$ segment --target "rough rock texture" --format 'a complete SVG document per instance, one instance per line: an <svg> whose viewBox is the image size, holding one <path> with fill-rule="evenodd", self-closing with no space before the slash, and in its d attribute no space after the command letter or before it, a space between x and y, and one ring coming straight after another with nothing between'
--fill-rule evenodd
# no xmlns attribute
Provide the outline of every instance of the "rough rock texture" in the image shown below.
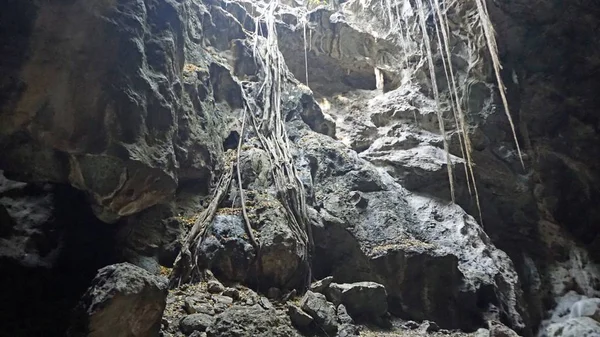
<svg viewBox="0 0 600 337"><path fill-rule="evenodd" d="M358 283L344 284L332 283L326 291L326 295L331 302L338 306L342 304L344 309L342 311L348 310L349 313L356 316L365 316L376 317L384 315L387 311L387 294L384 286L373 282L356 282ZM338 315L341 308L338 307Z"/></svg>
<svg viewBox="0 0 600 337"><path fill-rule="evenodd" d="M588 337L600 335L600 323L588 317L580 317L578 318L570 318L563 322L550 324L542 333L542 335L557 337Z"/></svg>
<svg viewBox="0 0 600 337"><path fill-rule="evenodd" d="M313 317L308 314L301 309L297 306L292 304L288 306L288 313L293 324L300 329L308 327L313 321Z"/></svg>
<svg viewBox="0 0 600 337"><path fill-rule="evenodd" d="M300 306L302 310L303 310L313 317L315 321L322 329L328 333L335 334L338 329L336 310L335 306L330 302L327 301L325 295L318 293L314 293L308 290L302 299Z"/></svg>
<svg viewBox="0 0 600 337"><path fill-rule="evenodd" d="M179 323L181 331L188 335L189 335L196 331L202 332L206 330L206 329L213 324L214 318L208 314L202 313L198 313L196 314L192 314L185 317Z"/></svg>
<svg viewBox="0 0 600 337"><path fill-rule="evenodd" d="M487 2L498 36L510 103L524 155L525 169L520 166L507 120L502 114L486 50L475 50L459 30L473 1L460 1L449 8L453 62L459 83L468 83L465 105L470 129L481 210L482 227L474 219L479 213L465 181L455 122L447 118L459 205L450 205L444 152L426 67L419 61L419 35L411 36L404 51L388 34L378 1L350 0L334 9L322 7L309 14L288 7L277 23L281 50L292 73L312 88L323 104L317 105L309 89L292 79L285 85L282 106L295 158L306 190L317 247L312 257L315 277L335 276L336 282L376 281L386 287L391 312L406 318L435 320L440 326L474 330L483 325L488 304L499 307L498 319L529 336L546 314L557 331L571 331L594 316L579 314L559 322L552 319L563 306L559 297L574 291L588 298L597 298L600 284L598 210L600 192L597 99L599 56L595 28L600 20L600 7L595 1L509 0ZM247 195L251 224L263 247L259 255L250 244L240 217L238 187L233 184L202 246L202 266L210 268L225 281L236 281L284 291L302 286L308 266L301 264L303 249L292 236L271 181L272 164L251 133L240 136L241 91L261 77L246 32L256 29L252 16L259 2L214 0L57 1L29 2L8 0L0 16L0 168L11 178L41 185L14 184L0 191L0 255L25 265L94 269L108 263L112 254L157 274L160 265L172 266L184 232L206 206L214 181L240 138L246 141L241 156L242 187ZM233 302L245 320L258 316L259 308L238 308L234 296L215 295L209 298L224 325L248 334L267 333L223 312ZM186 310L212 315L198 303L206 299L189 298ZM414 8L408 5L400 10L415 23ZM384 86L376 89L377 72L383 72ZM29 271L11 267L19 277L28 277ZM266 299L259 300L267 314L273 313ZM310 69L305 79L304 45ZM72 188L83 190L88 204ZM90 205L101 222L89 215ZM556 297L559 305L547 314ZM434 45L434 62L441 62ZM285 1L286 5L297 6L299 1ZM474 57L483 61L473 69ZM305 13L308 41L304 40ZM443 69L434 74L442 80ZM86 266L87 256L96 257Z"/></svg>
<svg viewBox="0 0 600 337"><path fill-rule="evenodd" d="M518 328L524 327L520 312L523 310L518 279L510 260L503 252L495 248L480 226L458 206L448 205L433 199L407 192L388 175L362 159L353 151L312 132L301 132L299 145L311 166L316 201L322 225L315 227L314 232L318 255L322 257L315 265L317 275L330 274L337 280L351 282L368 280L380 283L386 287L391 311L420 320L428 318L437 322L443 327L459 327L469 329L481 324L477 313L483 302L500 305L505 319ZM368 203L368 207L360 206L363 199Z"/></svg>
<svg viewBox="0 0 600 337"><path fill-rule="evenodd" d="M598 44L589 28L598 24L599 5L592 1L561 3L550 1L511 1L487 1L497 31L511 111L516 121L519 140L524 150L525 171L520 166L506 119L501 113L500 103L489 73L489 61L479 70L481 76L469 76L469 94L466 104L474 150L473 155L485 230L496 246L509 254L521 279L528 308L526 320L536 326L554 298L572 289L592 297L590 282L582 279L597 279L593 260L598 260L596 214L597 195L600 190L596 173L598 164L597 118L594 113L599 103L593 92L600 84L595 74L598 68ZM311 88L324 97L322 107L337 121L337 137L368 160L383 168L407 189L448 200L445 153L443 153L428 80L418 74L411 83L409 74L400 82L389 82L397 70L396 47L384 41L387 31L381 27L386 24L376 6L364 1L349 1L338 14L324 9L311 14L309 52L309 81ZM302 49L303 26L286 19L291 28L285 29L285 54L291 69L298 78L304 78L304 54L293 51ZM459 26L451 26L453 65L458 78L467 74L471 48L457 31ZM478 211L466 188L461 161L454 157L457 181L457 201L469 214L477 215ZM386 74L385 94L357 89L373 89L373 67L382 68ZM453 155L461 156L455 134L450 142ZM590 260L577 245L586 246L593 255ZM374 47L369 48L375 36L380 38ZM447 121L448 130L453 130L454 121ZM565 269L573 271L574 278L567 277ZM559 291L554 290L564 281L565 286Z"/></svg>
<svg viewBox="0 0 600 337"><path fill-rule="evenodd" d="M101 269L88 290L84 295L74 315L74 320L68 332L68 336L156 336L160 329L161 317L166 304L167 288L166 278L154 276L142 269L127 263L108 266Z"/></svg>
<svg viewBox="0 0 600 337"><path fill-rule="evenodd" d="M292 329L286 321L287 316L278 316L276 310L266 310L258 304L250 307L234 306L217 316L214 324L207 330L207 335L211 337L229 336L234 337L248 337L252 336L263 337L278 337L299 336L299 334Z"/></svg>
<svg viewBox="0 0 600 337"><path fill-rule="evenodd" d="M64 182L86 191L96 208L97 215L107 221L113 221L122 216L134 214L171 196L180 180L206 180L221 150L221 128L216 127L220 118L204 110L200 92L205 91L204 100L211 90L208 69L184 66L191 58L185 50L199 48L197 37L203 31L197 20L199 6L190 1L180 2L149 0L131 2L111 2L93 3L84 1L31 4L25 5L11 0L6 11L25 13L11 20L3 52L8 55L1 69L3 76L1 105L0 143L4 149L0 167L26 180Z"/></svg>

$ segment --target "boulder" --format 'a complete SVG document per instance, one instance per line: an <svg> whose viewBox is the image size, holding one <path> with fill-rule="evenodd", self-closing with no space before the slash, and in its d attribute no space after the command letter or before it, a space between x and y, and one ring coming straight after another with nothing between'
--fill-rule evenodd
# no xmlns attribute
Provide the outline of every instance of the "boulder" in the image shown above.
<svg viewBox="0 0 600 337"><path fill-rule="evenodd" d="M106 266L99 270L91 285L83 296L80 303L76 309L72 324L68 332L68 336L78 337L83 336L97 337L106 336L124 336L149 337L157 335L161 325L161 316L166 305L167 287L166 279L152 275L140 268L127 263Z"/></svg>
<svg viewBox="0 0 600 337"><path fill-rule="evenodd" d="M282 205L276 198L265 194L257 194L253 200L254 206L249 215L253 219L253 225L258 231L257 239L262 243L258 262L260 266L259 284L267 289L272 288L278 288L284 290L301 287L304 281L297 276L298 271L308 268L303 262L304 252L304 247L296 238L289 225L289 221Z"/></svg>
<svg viewBox="0 0 600 337"><path fill-rule="evenodd" d="M229 287L223 291L223 295L226 296L231 297L234 301L240 299L240 292L238 289Z"/></svg>
<svg viewBox="0 0 600 337"><path fill-rule="evenodd" d="M305 328L310 325L313 321L312 317L297 306L291 303L288 307L288 314L293 324L300 329Z"/></svg>
<svg viewBox="0 0 600 337"><path fill-rule="evenodd" d="M222 293L225 289L225 287L217 280L209 280L207 284L207 288L208 292L216 294L217 293Z"/></svg>
<svg viewBox="0 0 600 337"><path fill-rule="evenodd" d="M336 333L338 329L336 310L334 305L326 300L325 294L315 293L311 291L307 291L307 292L302 299L300 305L303 310L313 317L316 323L320 326L328 333Z"/></svg>
<svg viewBox="0 0 600 337"><path fill-rule="evenodd" d="M189 335L196 331L200 332L204 332L207 328L211 326L214 321L213 317L207 314L203 313L195 313L197 314L192 314L185 317L180 321L180 327L181 331L187 335Z"/></svg>
<svg viewBox="0 0 600 337"><path fill-rule="evenodd" d="M494 321L495 322L489 322L489 336L492 337L520 337L520 335L515 332L502 323Z"/></svg>
<svg viewBox="0 0 600 337"><path fill-rule="evenodd" d="M247 237L242 217L234 214L217 214L210 225L207 237L202 242L200 246L199 260L202 266L209 268L221 279L234 282L245 281L249 274L249 271L252 266L255 255L255 251Z"/></svg>
<svg viewBox="0 0 600 337"><path fill-rule="evenodd" d="M360 335L359 331L359 327L353 324L352 324L345 323L340 325L338 331L336 335L336 337L357 337Z"/></svg>
<svg viewBox="0 0 600 337"><path fill-rule="evenodd" d="M336 305L343 304L350 314L354 316L361 316L378 317L386 313L388 308L386 291L383 285L373 282L356 282L358 283L345 284L331 283L326 292L327 298Z"/></svg>
<svg viewBox="0 0 600 337"><path fill-rule="evenodd" d="M209 337L301 337L292 327L287 315L278 313L275 309L266 310L259 305L247 306L234 305L216 317L215 321L206 332Z"/></svg>
<svg viewBox="0 0 600 337"><path fill-rule="evenodd" d="M575 318L570 318L561 322L551 324L542 331L548 336L557 337L593 337L600 336L600 323L589 317L579 317Z"/></svg>
<svg viewBox="0 0 600 337"><path fill-rule="evenodd" d="M310 285L310 290L314 292L316 292L323 293L329 286L333 281L333 277L332 276L328 276L328 277L322 279L314 282Z"/></svg>
<svg viewBox="0 0 600 337"><path fill-rule="evenodd" d="M346 308L343 304L339 304L337 308L337 317L339 322L343 324L350 324L354 323L354 322L353 318L349 315Z"/></svg>
<svg viewBox="0 0 600 337"><path fill-rule="evenodd" d="M587 298L581 300L577 302L570 308L570 312L569 317L573 318L582 317L589 317L593 319L598 322L600 322L600 298Z"/></svg>
<svg viewBox="0 0 600 337"><path fill-rule="evenodd" d="M494 246L479 224L460 207L437 199L407 191L389 175L361 158L353 151L323 136L299 127L294 136L300 139L297 143L299 150L309 163L316 203L320 206L313 230L315 245L315 255L320 257L313 262L316 277L332 275L337 282L350 283L367 280L373 280L385 287L390 312L406 319L435 321L442 328L477 329L484 317L472 313L481 313L480 306L497 302L501 314L512 328L521 329L525 327L522 314L525 310L518 277L510 258ZM368 199L368 208L359 207L351 196L353 191L359 192L362 198Z"/></svg>

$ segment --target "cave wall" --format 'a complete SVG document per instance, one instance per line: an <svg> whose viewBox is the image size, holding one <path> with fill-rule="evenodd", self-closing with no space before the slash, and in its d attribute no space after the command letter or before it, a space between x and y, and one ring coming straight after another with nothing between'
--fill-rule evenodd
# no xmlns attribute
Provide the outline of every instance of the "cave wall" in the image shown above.
<svg viewBox="0 0 600 337"><path fill-rule="evenodd" d="M86 250L90 256L106 255L93 263L93 257L61 262L68 268L88 264L90 270L124 259L158 272L159 265L171 266L189 219L201 209L213 178L219 173L232 131L237 128L235 111L242 107L238 79L250 79L257 74L242 29L255 29L242 6L251 7L247 2L148 0L26 2L9 0L0 16L0 56L0 167L8 178L28 182L37 197L56 194L39 189L38 182L59 190L60 204L47 207L64 213L41 220L45 229L35 235L51 238L55 231L73 238L56 237L45 244L43 257L57 248L62 256L76 256L86 251L85 239L97 230L101 232L96 243L116 246L107 253ZM488 3L496 27L510 103L525 156L525 169L521 168L491 77L481 79L472 96L476 169L482 203L484 230L498 248L508 253L519 275L527 305L528 325L538 325L556 297L573 290L591 297L600 285L594 275L586 282L568 273L580 273L600 259L599 212L595 206L600 198L597 93L600 84L600 43L593 34L600 21L600 9L594 1L567 2L503 0ZM352 21L366 18L334 16L321 8L311 15L314 44L307 53L312 68L308 83L318 96L331 98L341 93L353 102L355 112L378 114L368 122L339 123L340 138L349 137L352 148L360 153L378 145L360 157L388 169L391 163L374 155L386 146L377 143L380 128L389 128L395 117L412 118L413 110L401 111L408 116L390 115L385 104L410 97L421 101L413 107L423 113L431 107L425 90L402 87L402 71L393 67L398 47L352 27ZM402 185L414 192L448 201L443 162L430 172L405 160L388 172ZM304 46L297 19L289 15L280 24L282 50L290 69L300 81L304 81ZM422 163L430 164L434 155L418 147L428 142L428 150L441 148L440 138L433 135L424 138L399 127L404 122L395 124L395 132L382 136L410 139L398 146L426 156ZM290 109L304 113L301 119L315 131L323 126L324 117L308 93L301 93ZM9 238L21 233L15 223L15 212L5 201L0 208L0 237ZM373 66L385 69L387 102L378 102L368 93L375 90ZM475 217L478 208L464 186L458 190L458 204ZM419 122L419 133L435 131L435 123ZM586 252L582 266L571 268L573 258ZM19 193L2 190L1 197L15 199ZM82 209L74 214L64 212L69 206ZM340 103L338 114L348 113L344 104ZM75 244L78 249L61 247L62 243ZM334 135L332 127L320 133ZM77 225L83 222L93 223L89 227ZM489 75L489 63L482 72Z"/></svg>

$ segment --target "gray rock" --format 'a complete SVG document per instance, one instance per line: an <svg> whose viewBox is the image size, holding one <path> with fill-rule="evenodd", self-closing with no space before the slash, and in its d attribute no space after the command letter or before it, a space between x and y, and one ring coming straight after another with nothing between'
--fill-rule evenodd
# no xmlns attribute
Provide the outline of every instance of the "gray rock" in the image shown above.
<svg viewBox="0 0 600 337"><path fill-rule="evenodd" d="M22 106L17 113L10 114L2 124L15 126L0 130L0 143L5 144L0 166L31 180L65 183L85 191L98 217L107 222L114 222L119 218L137 213L171 197L180 182L193 179L200 183L209 183L211 169L222 153L221 117L208 112L208 98L198 94L205 86L201 75L189 76L181 68L188 61L202 62L183 51L187 48L201 49L200 41L193 38L198 32L188 21L198 18L189 5L166 2L146 8L141 2L122 8L115 3L102 4L103 17L96 16L93 10L81 10L79 0L65 5L59 13L50 9L51 5L43 4L37 9L47 13L48 22L55 22L56 31L49 31L47 24L32 27L27 34L28 41L39 41L30 45L32 55L48 52L48 57L27 59L21 66L38 68L41 75L50 79L50 72L64 80L76 73L90 73L95 78L113 76L109 82L92 81L87 77L50 83L36 80L26 73L12 73L8 76L25 88L17 94L9 94L0 107L3 112L10 106ZM98 37L83 44L70 39L58 41L49 48L43 41L58 39L61 34ZM105 40L115 41L119 48L101 51ZM85 100L75 93L77 88L88 88ZM40 102L48 102L44 113L35 113ZM78 16L77 22L67 23L62 18ZM157 76L146 76L150 64ZM145 31L141 26L155 26L153 32ZM28 119L31 127L26 127L18 120ZM6 48L20 50L19 46L12 44ZM122 58L120 53L139 57ZM13 141L23 133L23 141ZM112 102L109 108L105 103L108 99ZM90 68L91 59L96 64ZM12 57L9 64L17 61ZM174 61L181 66L173 67ZM64 54L58 57L57 50ZM3 53L2 59L9 57Z"/></svg>
<svg viewBox="0 0 600 337"><path fill-rule="evenodd" d="M235 305L217 316L214 323L207 331L208 336L213 337L300 337L296 330L292 328L288 316L284 314L280 315L275 309L267 310L257 305L251 307Z"/></svg>
<svg viewBox="0 0 600 337"><path fill-rule="evenodd" d="M167 290L166 279L152 275L140 268L127 263L122 263L101 268L75 310L74 320L68 332L68 336L120 336L124 335L139 336L156 336L161 328L161 317L166 304Z"/></svg>
<svg viewBox="0 0 600 337"><path fill-rule="evenodd" d="M490 333L488 329L480 328L474 333L474 337L490 337Z"/></svg>
<svg viewBox="0 0 600 337"><path fill-rule="evenodd" d="M231 297L222 295L212 295L211 297L215 302L216 303L220 304L229 305L233 304L233 300Z"/></svg>
<svg viewBox="0 0 600 337"><path fill-rule="evenodd" d="M588 317L580 317L576 318L571 318L559 323L554 323L545 328L544 333L549 336L556 337L593 337L600 336L600 323Z"/></svg>
<svg viewBox="0 0 600 337"><path fill-rule="evenodd" d="M288 315L289 315L292 322L296 327L301 328L305 328L310 325L313 321L313 318L308 314L294 304L289 304L288 307Z"/></svg>
<svg viewBox="0 0 600 337"><path fill-rule="evenodd" d="M192 314L185 317L181 320L179 325L182 332L189 335L196 331L201 332L205 331L209 327L213 324L215 318L207 314L201 313Z"/></svg>
<svg viewBox="0 0 600 337"><path fill-rule="evenodd" d="M303 262L303 247L296 239L288 224L288 219L286 215L285 210L281 204L277 199L265 194L258 194L254 199L255 206L249 213L255 220L259 227L259 239L261 243L261 252L259 256L260 269L259 283L282 289L289 289L303 286L303 280L297 276L299 271L307 267Z"/></svg>
<svg viewBox="0 0 600 337"><path fill-rule="evenodd" d="M225 288L219 281L215 280L209 280L207 284L207 291L214 294L221 293L225 290Z"/></svg>
<svg viewBox="0 0 600 337"><path fill-rule="evenodd" d="M319 293L315 293L311 291L307 291L307 292L302 299L300 305L303 310L313 317L316 323L320 326L328 333L336 333L338 328L336 316L336 310L333 304L327 301L325 295Z"/></svg>
<svg viewBox="0 0 600 337"><path fill-rule="evenodd" d="M215 311L209 304L205 303L206 300L196 297L187 297L184 301L184 309L188 314L201 313L210 315L214 315Z"/></svg>
<svg viewBox="0 0 600 337"><path fill-rule="evenodd" d="M517 333L503 324L499 322L489 322L489 336L492 337L520 337Z"/></svg>
<svg viewBox="0 0 600 337"><path fill-rule="evenodd" d="M234 301L240 299L240 293L238 289L232 288L227 288L223 291L223 295L226 296L231 297Z"/></svg>
<svg viewBox="0 0 600 337"><path fill-rule="evenodd" d="M374 282L357 282L359 283L343 284L332 283L326 291L327 298L335 304L344 304L350 314L356 316L364 316L377 317L387 313L387 294L384 286Z"/></svg>
<svg viewBox="0 0 600 337"><path fill-rule="evenodd" d="M268 298L264 297L261 296L259 300L258 301L259 305L265 309L270 310L270 309L274 309L274 307L273 305Z"/></svg>
<svg viewBox="0 0 600 337"><path fill-rule="evenodd" d="M339 325L338 333L337 331L336 337L357 337L360 335L358 326L352 324L346 323Z"/></svg>
<svg viewBox="0 0 600 337"><path fill-rule="evenodd" d="M402 327L409 330L412 330L416 329L420 327L420 324L414 321L408 321L404 323L403 322Z"/></svg>
<svg viewBox="0 0 600 337"><path fill-rule="evenodd" d="M350 324L354 323L354 321L350 315L348 313L344 304L339 304L337 308L337 313L338 321L342 324Z"/></svg>
<svg viewBox="0 0 600 337"><path fill-rule="evenodd" d="M440 331L440 327L434 322L428 321L427 320L426 325L427 323L426 332L436 332Z"/></svg>
<svg viewBox="0 0 600 337"><path fill-rule="evenodd" d="M316 269L329 270L338 282L377 279L386 289L390 308L403 308L394 314L409 312L415 320L432 320L444 328L476 329L483 318L473 316L472 312L481 312L477 298L491 286L498 298L490 298L489 303L501 303L501 315L508 317L511 326L520 329L525 326L521 314L524 310L518 276L509 257L494 246L477 222L459 207L426 196L411 193L395 182L393 178L362 159L354 152L317 134L300 130L302 152L313 165L311 168L315 197L322 205L320 210L323 226L314 226L313 231L318 258L313 262ZM358 208L351 199L351 192L356 190L370 200L367 209Z"/></svg>
<svg viewBox="0 0 600 337"><path fill-rule="evenodd" d="M316 292L323 293L325 289L329 287L329 286L333 281L333 276L329 276L321 280L313 282L310 286L310 290L314 292Z"/></svg>
<svg viewBox="0 0 600 337"><path fill-rule="evenodd" d="M243 281L247 278L255 256L255 251L248 239L245 230L245 226L241 217L236 215L218 214L214 218L207 236L200 246L199 258L201 265L210 269L217 273L225 280L235 282L239 282Z"/></svg>
<svg viewBox="0 0 600 337"><path fill-rule="evenodd" d="M600 322L600 298L586 298L588 299L583 299L577 302L571 307L569 317L573 318L582 317L589 317L599 322Z"/></svg>

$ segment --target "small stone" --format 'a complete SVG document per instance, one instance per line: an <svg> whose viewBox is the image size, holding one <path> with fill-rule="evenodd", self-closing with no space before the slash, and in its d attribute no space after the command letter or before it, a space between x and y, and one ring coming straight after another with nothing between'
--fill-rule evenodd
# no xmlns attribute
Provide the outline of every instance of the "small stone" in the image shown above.
<svg viewBox="0 0 600 337"><path fill-rule="evenodd" d="M339 328L338 332L336 336L337 337L358 337L359 335L359 331L358 327L352 324L342 324Z"/></svg>
<svg viewBox="0 0 600 337"><path fill-rule="evenodd" d="M427 323L428 325L426 329L426 332L436 332L440 330L440 329L437 323L429 321Z"/></svg>
<svg viewBox="0 0 600 337"><path fill-rule="evenodd" d="M268 310L273 309L274 309L274 306L272 304L268 299L264 297L260 297L259 303L263 308Z"/></svg>
<svg viewBox="0 0 600 337"><path fill-rule="evenodd" d="M170 321L164 317L161 320L161 324L163 329L168 329L168 328L170 325Z"/></svg>
<svg viewBox="0 0 600 337"><path fill-rule="evenodd" d="M240 298L240 293L238 289L232 288L227 288L223 291L223 295L230 297L234 300L239 300Z"/></svg>
<svg viewBox="0 0 600 337"><path fill-rule="evenodd" d="M308 314L298 307L295 305L292 304L288 305L288 315L289 315L292 322L296 327L301 328L306 327L312 323L313 322L313 318Z"/></svg>
<svg viewBox="0 0 600 337"><path fill-rule="evenodd" d="M416 329L420 327L420 324L414 321L407 321L401 326L405 329L412 330Z"/></svg>
<svg viewBox="0 0 600 337"><path fill-rule="evenodd" d="M499 322L495 321L491 321L487 324L489 324L489 336L492 337L519 337L519 335L511 329L503 324ZM579 336L581 335L577 335L575 336ZM567 334L564 335L567 336Z"/></svg>
<svg viewBox="0 0 600 337"><path fill-rule="evenodd" d="M474 333L474 337L489 337L490 335L490 334L489 330L482 328L480 328Z"/></svg>
<svg viewBox="0 0 600 337"><path fill-rule="evenodd" d="M354 322L352 318L348 313L344 305L340 304L337 308L337 313L338 321L343 324L353 324Z"/></svg>
<svg viewBox="0 0 600 337"><path fill-rule="evenodd" d="M218 293L222 293L225 289L225 288L219 281L215 280L210 280L209 282L208 280L207 288L208 292L215 294Z"/></svg>
<svg viewBox="0 0 600 337"><path fill-rule="evenodd" d="M214 318L210 315L204 314L198 313L200 314L195 314L189 315L183 318L180 322L180 327L181 331L187 335L191 334L195 331L200 331L200 332L204 331L214 322Z"/></svg>
<svg viewBox="0 0 600 337"><path fill-rule="evenodd" d="M212 299L217 303L226 304L224 305L229 305L233 304L233 300L231 297L220 295L212 295Z"/></svg>
<svg viewBox="0 0 600 337"><path fill-rule="evenodd" d="M310 290L314 292L321 293L333 282L333 276L330 276L315 282L310 285Z"/></svg>
<svg viewBox="0 0 600 337"><path fill-rule="evenodd" d="M450 330L446 329L440 329L438 332L442 334L444 334L448 335L452 333Z"/></svg>
<svg viewBox="0 0 600 337"><path fill-rule="evenodd" d="M277 299L281 296L281 292L279 288L272 287L268 289L267 293L267 297L270 299Z"/></svg>
<svg viewBox="0 0 600 337"><path fill-rule="evenodd" d="M191 314L197 313L197 311L195 307L195 300L192 298L189 297L184 300L184 309L186 313Z"/></svg>
<svg viewBox="0 0 600 337"><path fill-rule="evenodd" d="M202 303L202 299L201 299L197 297L187 297L184 301L184 309L188 314L201 313L212 315L216 314L215 313L214 309L209 305L205 303Z"/></svg>

